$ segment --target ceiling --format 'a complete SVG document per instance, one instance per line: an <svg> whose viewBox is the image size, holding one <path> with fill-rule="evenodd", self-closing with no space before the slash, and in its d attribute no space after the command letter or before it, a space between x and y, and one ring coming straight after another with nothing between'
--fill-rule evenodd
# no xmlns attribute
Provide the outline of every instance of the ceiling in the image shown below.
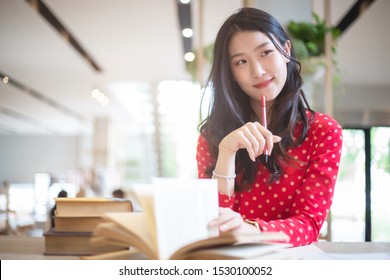
<svg viewBox="0 0 390 280"><path fill-rule="evenodd" d="M29 1L19 0L0 0L0 74L7 75L14 83L3 84L0 80L0 134L12 135L27 134L45 134L54 135L77 134L90 129L95 118L115 115L126 118L131 118L131 110L137 105L131 98L134 82L154 85L163 80L188 80L191 76L186 72L183 57L183 48L177 10L176 0L153 0L141 1L117 0L113 1L97 0L46 0L44 3L94 60L102 71L97 71L33 8ZM344 82L348 84L390 86L390 81L387 67L390 63L388 52L388 40L385 36L376 34L375 30L390 26L390 18L387 14L390 9L390 1L376 0L365 14L345 32L339 42L338 58L340 67L345 73ZM224 19L242 5L242 0L204 0L203 43L212 42L218 28ZM310 17L312 0L295 0L288 1L253 1L256 6L272 13L282 22L291 18L297 20ZM332 1L332 21L336 24L355 1L349 0ZM102 106L91 97L91 89L98 87L109 99L108 105ZM199 16L197 12L197 1L193 0L192 13L195 33Z"/></svg>

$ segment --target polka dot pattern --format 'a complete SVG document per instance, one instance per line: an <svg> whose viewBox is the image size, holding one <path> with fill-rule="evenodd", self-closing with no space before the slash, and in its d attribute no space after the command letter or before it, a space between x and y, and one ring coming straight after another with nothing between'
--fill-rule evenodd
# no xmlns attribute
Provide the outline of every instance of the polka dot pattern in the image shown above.
<svg viewBox="0 0 390 280"><path fill-rule="evenodd" d="M247 219L252 219L258 222L262 231L282 231L290 236L290 243L294 246L306 245L318 240L319 233L331 206L334 193L334 188L338 172L341 155L342 139L342 128L335 120L325 114L316 113L313 123L310 125L307 136L301 145L293 149L288 150L289 155L298 160L299 164L285 166L283 175L276 181L271 184L267 183L269 172L262 164L258 162L258 170L256 178L250 191L235 192L233 199L229 199L226 195L219 194L219 203L221 207L229 207L238 212ZM198 178L209 178L205 171L215 164L216 158L210 154L207 142L201 134L198 141L197 152ZM302 130L302 125L298 124L295 131L296 137ZM238 175L236 180L241 179Z"/></svg>

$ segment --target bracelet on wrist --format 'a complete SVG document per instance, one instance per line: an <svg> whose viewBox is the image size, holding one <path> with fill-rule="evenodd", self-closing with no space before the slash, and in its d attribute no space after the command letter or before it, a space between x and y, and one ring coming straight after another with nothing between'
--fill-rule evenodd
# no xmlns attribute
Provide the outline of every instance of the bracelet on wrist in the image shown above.
<svg viewBox="0 0 390 280"><path fill-rule="evenodd" d="M235 174L231 176L227 176L216 173L214 169L212 173L213 174L212 178L218 178L225 179L227 184L226 185L227 194L229 198L231 197L229 189L229 180L235 179L236 178L236 174Z"/></svg>

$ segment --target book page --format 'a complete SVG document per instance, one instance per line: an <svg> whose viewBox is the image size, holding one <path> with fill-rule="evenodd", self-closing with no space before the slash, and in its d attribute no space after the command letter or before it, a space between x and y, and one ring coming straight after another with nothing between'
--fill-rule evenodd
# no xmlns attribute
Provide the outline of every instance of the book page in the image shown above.
<svg viewBox="0 0 390 280"><path fill-rule="evenodd" d="M110 237L111 238L120 240L124 242L128 241L130 245L137 248L142 251L150 257L155 259L158 258L157 254L157 250L153 243L152 237L151 235L146 216L144 213L138 213L132 212L128 213L124 212L119 212L115 213L113 212L111 213L106 213L105 218L106 218L121 227L118 229L122 229L128 233L125 235L120 235L119 233ZM106 233L105 237L109 237Z"/></svg>
<svg viewBox="0 0 390 280"><path fill-rule="evenodd" d="M218 252L218 256L222 259L234 258L232 255L237 253L236 258L251 258L250 255L243 256L252 249L242 250L240 248L245 248L244 245L247 246L261 247L263 251L273 250L274 248L287 247L292 246L288 243L277 243L281 241L286 242L290 239L286 234L279 232L249 233L236 233L228 232L216 236L194 242L182 247L173 254L170 259L197 259L199 255L205 256L205 259L213 259L212 255L216 256L216 252ZM226 256L222 258L222 256L226 251ZM233 248L230 252L229 248ZM210 253L210 257L206 255Z"/></svg>
<svg viewBox="0 0 390 280"><path fill-rule="evenodd" d="M149 231L153 243L153 247L157 249L157 237L155 221L154 210L153 188L152 185L148 185L144 184L142 185L138 185L134 186L135 193L140 204L146 220L148 224Z"/></svg>
<svg viewBox="0 0 390 280"><path fill-rule="evenodd" d="M287 248L290 245L281 243L253 243L251 244L237 244L224 246L205 249L197 250L190 252L188 252L180 256L180 259L188 259L211 260L224 260L231 259L229 260L240 259L289 259L290 257L283 249Z"/></svg>
<svg viewBox="0 0 390 280"><path fill-rule="evenodd" d="M147 258L143 254L136 250L133 250L129 249L131 250L126 250L114 252L100 254L85 256L84 256L79 257L83 260L146 260Z"/></svg>
<svg viewBox="0 0 390 280"><path fill-rule="evenodd" d="M160 259L169 259L174 252L180 248L190 243L203 239L218 235L218 229L211 229L207 226L210 221L218 216L218 192L216 180L208 179L195 179L191 180L181 179L162 179L160 178L155 180L153 186L154 208L155 221L157 234L158 252Z"/></svg>

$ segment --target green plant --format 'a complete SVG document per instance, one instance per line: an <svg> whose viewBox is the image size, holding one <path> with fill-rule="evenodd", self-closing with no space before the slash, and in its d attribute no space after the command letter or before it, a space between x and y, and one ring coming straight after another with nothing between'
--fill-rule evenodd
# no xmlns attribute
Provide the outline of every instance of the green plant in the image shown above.
<svg viewBox="0 0 390 280"><path fill-rule="evenodd" d="M340 30L335 27L331 26L327 26L324 20L321 20L317 14L313 12L314 23L308 22L297 22L292 20L288 23L287 27L287 31L292 39L297 58L300 60L310 57L314 57L323 56L325 49L325 35L327 32L331 32L333 39L337 39L340 34ZM337 52L336 51L335 43L332 47L333 53Z"/></svg>

